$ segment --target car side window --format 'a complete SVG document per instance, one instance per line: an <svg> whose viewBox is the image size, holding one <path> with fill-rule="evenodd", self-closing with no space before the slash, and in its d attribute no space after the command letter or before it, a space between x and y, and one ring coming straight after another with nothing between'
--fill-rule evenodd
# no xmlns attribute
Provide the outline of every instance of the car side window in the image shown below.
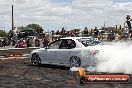
<svg viewBox="0 0 132 88"><path fill-rule="evenodd" d="M76 44L74 40L68 40L68 49L72 49L76 47Z"/></svg>
<svg viewBox="0 0 132 88"><path fill-rule="evenodd" d="M60 43L59 49L68 49L68 41L66 39L62 39L64 40L61 40L61 45Z"/></svg>
<svg viewBox="0 0 132 88"><path fill-rule="evenodd" d="M59 49L60 43L62 41L59 40L57 41L56 41L50 44L48 48L51 49Z"/></svg>
<svg viewBox="0 0 132 88"><path fill-rule="evenodd" d="M76 47L76 45L74 41L70 39L66 39L62 40L62 41L60 45L59 49L72 49Z"/></svg>

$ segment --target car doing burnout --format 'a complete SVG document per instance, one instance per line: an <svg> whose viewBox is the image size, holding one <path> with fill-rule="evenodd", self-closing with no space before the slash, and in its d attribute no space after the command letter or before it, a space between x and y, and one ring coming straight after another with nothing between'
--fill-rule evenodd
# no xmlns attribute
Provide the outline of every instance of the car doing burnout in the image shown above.
<svg viewBox="0 0 132 88"><path fill-rule="evenodd" d="M100 44L100 42L97 40L93 38L89 37L67 37L65 38L60 38L60 39L55 41L50 44L49 45L48 47L44 48L37 49L32 51L30 55L31 61L33 65L38 66L42 64L47 64L62 65L70 67L76 67L90 65L96 65L96 59L95 55L99 51L88 47L93 47L98 44ZM93 46L94 43L92 42L96 42L95 45ZM91 42L92 46L90 46L90 44ZM98 41L98 43L97 42Z"/></svg>

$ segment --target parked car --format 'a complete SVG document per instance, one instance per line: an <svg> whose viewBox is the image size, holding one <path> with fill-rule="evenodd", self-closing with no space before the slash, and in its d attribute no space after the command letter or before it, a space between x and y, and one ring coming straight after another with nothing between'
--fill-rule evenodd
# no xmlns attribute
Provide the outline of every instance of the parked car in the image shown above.
<svg viewBox="0 0 132 88"><path fill-rule="evenodd" d="M55 41L50 44L49 45L48 47L44 48L37 49L32 51L30 55L31 63L36 66L38 66L42 64L47 64L62 65L70 67L76 67L90 65L96 65L96 58L95 56L97 52L98 54L98 50L92 49L88 47L90 46L88 46L86 47L81 41L81 40L85 41L86 39L87 41L92 38L90 37L68 37L64 38L60 38L60 39ZM94 47L93 45L91 46L90 47Z"/></svg>

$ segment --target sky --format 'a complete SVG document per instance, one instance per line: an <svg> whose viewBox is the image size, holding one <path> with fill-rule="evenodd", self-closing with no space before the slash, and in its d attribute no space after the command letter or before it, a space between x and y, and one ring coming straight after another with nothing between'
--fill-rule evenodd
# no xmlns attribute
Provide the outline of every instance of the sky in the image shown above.
<svg viewBox="0 0 132 88"><path fill-rule="evenodd" d="M13 2L14 8L14 22L16 27L25 26L32 23L40 24L40 26L42 26L45 31L57 30L61 30L62 27L65 27L67 31L68 30L76 28L80 28L83 29L86 27L89 29L91 29L95 27L101 28L104 24L105 23L108 28L108 26L123 25L124 24L126 15L129 14L132 16L132 1L130 0L0 0L0 29L5 30L7 31L11 29L11 6Z"/></svg>
<svg viewBox="0 0 132 88"><path fill-rule="evenodd" d="M127 2L131 2L132 0L114 0L112 1L122 3Z"/></svg>

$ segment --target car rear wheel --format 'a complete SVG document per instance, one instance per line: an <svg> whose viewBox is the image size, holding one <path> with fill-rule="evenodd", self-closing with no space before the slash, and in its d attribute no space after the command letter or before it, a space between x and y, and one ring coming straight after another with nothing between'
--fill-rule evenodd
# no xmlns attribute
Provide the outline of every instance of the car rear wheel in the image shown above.
<svg viewBox="0 0 132 88"><path fill-rule="evenodd" d="M32 53L31 61L34 66L40 66L41 64L41 60L39 56L35 53L33 55Z"/></svg>
<svg viewBox="0 0 132 88"><path fill-rule="evenodd" d="M70 60L70 67L80 67L81 63L81 62L80 58L76 56L72 56Z"/></svg>

